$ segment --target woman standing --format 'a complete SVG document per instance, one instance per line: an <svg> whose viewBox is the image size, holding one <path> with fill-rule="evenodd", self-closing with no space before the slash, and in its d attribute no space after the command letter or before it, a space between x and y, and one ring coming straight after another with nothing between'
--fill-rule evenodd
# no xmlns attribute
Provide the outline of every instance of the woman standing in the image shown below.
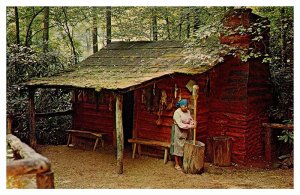
<svg viewBox="0 0 300 195"><path fill-rule="evenodd" d="M194 128L194 122L189 110L188 109L188 101L185 99L181 99L175 106L179 108L174 112L173 118L174 122L174 124L172 127L171 143L171 147L170 151L171 155L174 155L175 159L175 169L178 170L182 170L179 164L179 160L183 155L183 147L187 137L189 129Z"/></svg>

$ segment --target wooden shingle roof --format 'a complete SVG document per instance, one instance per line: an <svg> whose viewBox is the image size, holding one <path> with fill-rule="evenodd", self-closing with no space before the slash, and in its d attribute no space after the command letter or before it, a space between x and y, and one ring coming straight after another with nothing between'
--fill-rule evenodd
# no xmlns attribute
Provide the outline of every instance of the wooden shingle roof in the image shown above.
<svg viewBox="0 0 300 195"><path fill-rule="evenodd" d="M224 56L228 53L228 49L223 47L207 48L209 47L199 47L191 49L186 48L183 42L175 41L158 41L154 42L115 42L111 43L104 48L77 64L75 68L67 72L54 76L34 79L26 83L26 86L45 87L50 86L88 88L92 88L99 92L101 89L116 90L128 89L139 85L146 82L163 76L177 73L190 74L198 74L206 71L222 61Z"/></svg>

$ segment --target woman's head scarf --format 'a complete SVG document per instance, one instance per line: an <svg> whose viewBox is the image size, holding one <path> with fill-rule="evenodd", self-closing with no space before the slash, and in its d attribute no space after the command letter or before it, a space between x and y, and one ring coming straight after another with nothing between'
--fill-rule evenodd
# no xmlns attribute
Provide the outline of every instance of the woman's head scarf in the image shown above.
<svg viewBox="0 0 300 195"><path fill-rule="evenodd" d="M188 104L188 100L184 99L181 99L181 100L177 102L176 106L177 108L183 106L187 106Z"/></svg>

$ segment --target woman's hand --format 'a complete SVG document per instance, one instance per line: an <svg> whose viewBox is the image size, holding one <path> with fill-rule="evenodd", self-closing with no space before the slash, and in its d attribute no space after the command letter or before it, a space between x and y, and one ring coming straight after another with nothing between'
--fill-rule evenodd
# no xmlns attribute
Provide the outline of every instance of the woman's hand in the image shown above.
<svg viewBox="0 0 300 195"><path fill-rule="evenodd" d="M194 126L195 124L193 120L191 120L190 123L190 125Z"/></svg>

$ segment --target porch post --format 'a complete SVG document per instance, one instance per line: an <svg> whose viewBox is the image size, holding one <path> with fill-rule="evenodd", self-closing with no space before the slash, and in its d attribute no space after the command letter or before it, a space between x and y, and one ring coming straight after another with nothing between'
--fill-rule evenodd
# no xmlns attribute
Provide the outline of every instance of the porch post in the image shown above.
<svg viewBox="0 0 300 195"><path fill-rule="evenodd" d="M7 114L7 130L6 134L12 134L12 126L13 116L9 114L8 116Z"/></svg>
<svg viewBox="0 0 300 195"><path fill-rule="evenodd" d="M273 161L272 160L272 145L271 147L272 139L272 131L271 127L265 127L265 160L269 162Z"/></svg>
<svg viewBox="0 0 300 195"><path fill-rule="evenodd" d="M29 137L30 146L34 149L36 148L36 140L35 129L36 125L35 112L35 105L34 100L35 88L29 88L29 105L28 103L29 111L29 126L30 130Z"/></svg>
<svg viewBox="0 0 300 195"><path fill-rule="evenodd" d="M116 131L117 149L117 172L118 174L122 174L123 172L123 155L124 145L123 126L122 115L123 99L123 95L121 94L117 94L116 97Z"/></svg>

